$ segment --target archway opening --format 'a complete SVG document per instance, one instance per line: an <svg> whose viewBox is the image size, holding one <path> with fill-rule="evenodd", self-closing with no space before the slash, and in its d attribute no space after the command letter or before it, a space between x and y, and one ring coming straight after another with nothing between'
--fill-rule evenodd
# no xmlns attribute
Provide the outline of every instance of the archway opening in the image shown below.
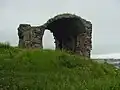
<svg viewBox="0 0 120 90"><path fill-rule="evenodd" d="M47 25L47 29L49 29L53 34L53 36L57 39L54 41L58 41L57 45L56 43L56 48L68 50L73 51L75 51L76 47L75 49L75 46L77 42L76 39L77 41L77 35L81 33L84 33L86 30L81 20L77 18L60 18L62 19L58 19L52 22Z"/></svg>
<svg viewBox="0 0 120 90"><path fill-rule="evenodd" d="M54 44L55 40L53 35L54 34L49 31L51 30L46 29L44 32L44 34L42 40L43 49L50 49L55 50L55 42Z"/></svg>

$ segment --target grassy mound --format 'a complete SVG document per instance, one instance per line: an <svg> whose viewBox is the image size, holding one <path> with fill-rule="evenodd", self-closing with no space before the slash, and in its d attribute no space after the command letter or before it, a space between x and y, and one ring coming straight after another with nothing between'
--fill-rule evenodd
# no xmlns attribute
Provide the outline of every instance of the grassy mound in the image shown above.
<svg viewBox="0 0 120 90"><path fill-rule="evenodd" d="M112 65L106 64L100 64L92 60L84 60L84 58L77 56L71 55L64 52L48 50L36 50L38 49L30 50L10 47L9 45L0 44L0 90L120 90L120 71L115 69Z"/></svg>

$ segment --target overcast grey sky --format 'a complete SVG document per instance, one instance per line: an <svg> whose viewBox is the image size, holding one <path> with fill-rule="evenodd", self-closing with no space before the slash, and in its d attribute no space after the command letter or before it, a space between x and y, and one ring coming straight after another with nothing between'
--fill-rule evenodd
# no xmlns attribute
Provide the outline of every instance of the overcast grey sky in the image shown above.
<svg viewBox="0 0 120 90"><path fill-rule="evenodd" d="M50 18L60 13L68 12L71 13L75 13L75 14L80 16L83 18L91 21L93 25L93 39L92 37L93 43L92 42L93 46L92 54L97 54L116 53L120 53L120 28L120 1L118 0L0 0L0 42L8 41L12 44L10 45L17 45L18 43L17 28L19 24L24 23L28 23L32 25L40 25L44 23ZM51 38L51 35L47 32L45 33L44 42L44 46L47 47L53 47L52 41L53 43L53 38Z"/></svg>

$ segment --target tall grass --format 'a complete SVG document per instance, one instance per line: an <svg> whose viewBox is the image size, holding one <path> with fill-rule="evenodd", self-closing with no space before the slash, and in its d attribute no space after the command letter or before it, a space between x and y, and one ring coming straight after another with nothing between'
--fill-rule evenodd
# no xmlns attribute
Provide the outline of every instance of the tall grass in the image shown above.
<svg viewBox="0 0 120 90"><path fill-rule="evenodd" d="M85 60L81 57L74 55L69 54L63 51L62 52L58 50L54 51L50 50L28 49L30 50L15 48L10 46L6 48L6 44L2 44L2 48L0 48L0 90L120 90L120 70L115 68L115 67L106 63L104 64L100 64L90 59L91 60Z"/></svg>

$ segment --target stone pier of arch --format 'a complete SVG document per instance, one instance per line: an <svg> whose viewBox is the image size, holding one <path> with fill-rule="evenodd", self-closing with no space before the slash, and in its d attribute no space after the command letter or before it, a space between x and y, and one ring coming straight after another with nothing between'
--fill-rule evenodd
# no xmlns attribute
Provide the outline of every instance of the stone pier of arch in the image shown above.
<svg viewBox="0 0 120 90"><path fill-rule="evenodd" d="M44 24L40 26L32 26L28 24L20 24L18 28L19 44L18 46L22 48L43 48L42 40L44 33L44 32L46 29L50 30L53 34L55 41L56 49L62 49L73 52L73 53L78 54L87 57L91 58L90 57L90 56L92 48L92 26L91 22L84 19L76 15L65 13L66 14L61 14L54 17L50 19Z"/></svg>

